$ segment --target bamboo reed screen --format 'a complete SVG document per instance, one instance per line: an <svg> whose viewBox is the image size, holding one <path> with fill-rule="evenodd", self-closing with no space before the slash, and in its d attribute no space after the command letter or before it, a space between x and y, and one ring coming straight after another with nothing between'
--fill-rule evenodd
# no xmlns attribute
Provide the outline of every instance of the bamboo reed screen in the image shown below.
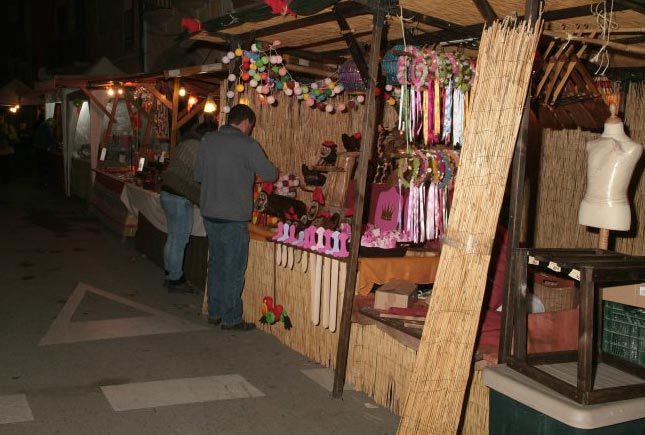
<svg viewBox="0 0 645 435"><path fill-rule="evenodd" d="M252 88L241 96L248 98L250 102L249 106L255 111L257 117L256 126L253 132L253 137L261 144L270 160L275 163L282 173L292 173L301 176L301 167L302 163L313 164L318 160L321 143L328 140L334 141L339 146L338 151L344 151L341 138L342 133L351 134L361 130L364 111L364 105L357 104L354 109L348 109L343 113L334 113L330 114L320 110L311 108L292 97L287 96L282 93L275 94L276 102L275 106L258 103L256 90ZM352 96L344 93L329 99L333 105L350 100Z"/></svg>
<svg viewBox="0 0 645 435"><path fill-rule="evenodd" d="M535 247L544 247L593 248L598 246L598 231L578 224L578 209L585 192L587 163L586 152L586 143L600 136L598 134L573 130L544 130L536 199L537 203L535 227ZM643 170L645 166L645 159L642 157L633 174L628 194L632 210L632 229L627 232L610 232L610 249L612 249L611 241L615 240L614 250L629 255L645 255L645 182L643 182ZM645 143L645 83L631 83L627 94L625 110L625 123L632 139L641 144Z"/></svg>
<svg viewBox="0 0 645 435"><path fill-rule="evenodd" d="M504 193L509 168L526 98L534 56L542 25L532 30L525 22L515 27L507 20L501 23L497 22L483 32L480 45L476 82L471 97L471 111L466 130L446 240L443 246L434 289L398 433L403 434L449 434L457 431L467 386L493 240Z"/></svg>
<svg viewBox="0 0 645 435"><path fill-rule="evenodd" d="M275 298L276 303L284 305L294 325L288 332L280 323L271 326L258 324L259 328L275 337L286 346L315 362L334 369L338 334L332 334L326 329L313 325L310 318L310 271L303 273L296 264L293 270L276 267L275 291L273 282L274 272L274 252L272 243L251 240L249 258L243 295L245 321L257 322L260 316L263 296L269 295ZM377 403L400 416L416 357L416 350L409 348L375 325L362 325L354 322L351 330L347 376L347 382L368 395ZM487 433L488 403L487 388L482 384L480 373L474 372L464 424L464 435L482 435ZM337 317L340 322L340 306Z"/></svg>

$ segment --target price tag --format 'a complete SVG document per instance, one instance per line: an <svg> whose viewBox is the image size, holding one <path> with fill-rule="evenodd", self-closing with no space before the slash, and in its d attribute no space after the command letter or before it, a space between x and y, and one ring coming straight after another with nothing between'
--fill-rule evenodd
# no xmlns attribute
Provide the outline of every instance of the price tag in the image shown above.
<svg viewBox="0 0 645 435"><path fill-rule="evenodd" d="M560 272L561 270L561 268L557 263L553 262L550 261L547 267L552 270L556 272Z"/></svg>
<svg viewBox="0 0 645 435"><path fill-rule="evenodd" d="M162 151L160 156L159 158L159 162L162 163L165 161L165 156L166 152L164 151Z"/></svg>
<svg viewBox="0 0 645 435"><path fill-rule="evenodd" d="M645 287L641 286L639 288L639 295L641 296L645 296Z"/></svg>
<svg viewBox="0 0 645 435"><path fill-rule="evenodd" d="M138 170L139 172L143 171L145 163L145 159L146 158L142 157L139 159L138 166Z"/></svg>
<svg viewBox="0 0 645 435"><path fill-rule="evenodd" d="M103 147L101 150L100 156L99 159L100 161L104 161L106 157L107 152L107 148Z"/></svg>
<svg viewBox="0 0 645 435"><path fill-rule="evenodd" d="M528 263L532 265L539 265L539 261L534 257L533 256L529 256L528 259Z"/></svg>
<svg viewBox="0 0 645 435"><path fill-rule="evenodd" d="M572 269L570 273L567 275L577 281L580 281L580 275L581 277L580 271L576 269Z"/></svg>

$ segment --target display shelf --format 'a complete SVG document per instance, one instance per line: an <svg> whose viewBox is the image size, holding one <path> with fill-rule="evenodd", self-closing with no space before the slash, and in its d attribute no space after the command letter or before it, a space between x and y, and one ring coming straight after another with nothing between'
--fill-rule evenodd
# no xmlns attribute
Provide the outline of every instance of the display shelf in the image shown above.
<svg viewBox="0 0 645 435"><path fill-rule="evenodd" d="M602 352L601 344L602 318L602 287L633 282L641 282L645 280L645 259L597 249L520 249L514 265L518 274L518 285L515 289L513 356L509 360L509 366L556 391L584 405L636 398L645 396L645 369ZM571 277L579 281L580 289L578 351L555 352L527 355L527 311L529 294L525 291L529 264L537 271L549 270L549 272ZM641 383L616 386L609 388L599 388L596 377L598 365L602 362L611 365L622 371L640 377ZM545 365L576 361L576 380L575 385L555 376L545 369Z"/></svg>

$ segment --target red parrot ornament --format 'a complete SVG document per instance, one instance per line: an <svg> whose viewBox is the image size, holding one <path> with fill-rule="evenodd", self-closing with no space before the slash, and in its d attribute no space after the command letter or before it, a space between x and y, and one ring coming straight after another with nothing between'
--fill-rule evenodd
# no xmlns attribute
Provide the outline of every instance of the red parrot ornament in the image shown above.
<svg viewBox="0 0 645 435"><path fill-rule="evenodd" d="M292 329L292 324L290 319L287 313L284 309L282 305L274 305L273 297L267 296L263 297L262 316L259 321L264 324L272 325L278 322L282 322L287 330Z"/></svg>

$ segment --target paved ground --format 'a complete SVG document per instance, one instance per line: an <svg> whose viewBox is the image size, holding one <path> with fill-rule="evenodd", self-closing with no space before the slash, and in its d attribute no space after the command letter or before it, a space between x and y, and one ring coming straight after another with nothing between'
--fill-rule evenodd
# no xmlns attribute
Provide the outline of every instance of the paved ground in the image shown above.
<svg viewBox="0 0 645 435"><path fill-rule="evenodd" d="M208 326L198 313L201 295L169 295L161 286L163 271L134 250L131 242L123 243L84 211L84 204L49 190L36 189L30 180L18 180L0 190L0 434L389 434L396 433L398 418L360 392L346 391L342 400L333 400L327 387L333 374L299 355L263 332L232 333Z"/></svg>

